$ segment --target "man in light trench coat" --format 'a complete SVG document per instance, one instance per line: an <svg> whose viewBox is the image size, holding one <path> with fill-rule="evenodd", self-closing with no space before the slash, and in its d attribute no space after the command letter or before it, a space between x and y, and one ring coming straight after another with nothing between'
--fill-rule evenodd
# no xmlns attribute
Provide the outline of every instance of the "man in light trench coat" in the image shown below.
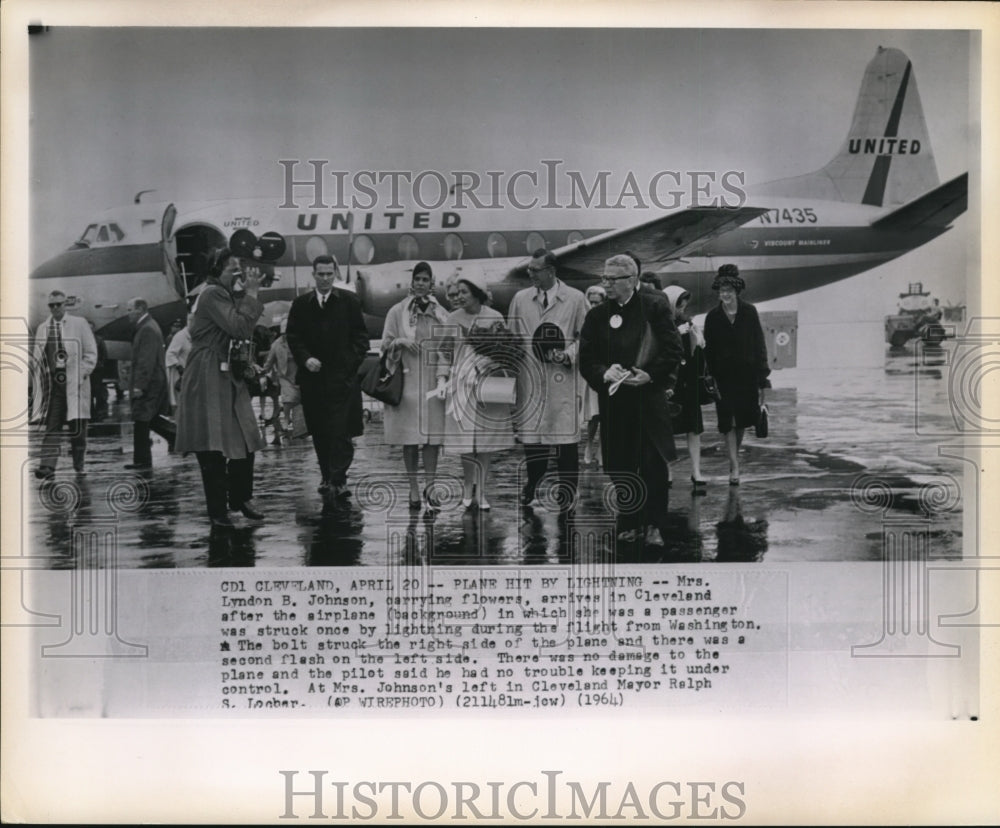
<svg viewBox="0 0 1000 828"><path fill-rule="evenodd" d="M518 374L515 418L526 457L525 482L521 492L521 505L536 507L542 505L536 496L538 486L545 473L551 455L555 453L559 484L552 499L562 514L570 514L575 506L579 474L579 416L583 387L577 363L578 340L589 306L583 293L561 282L556 275L556 257L541 248L535 252L527 270L533 285L516 293L508 307L509 327L521 336L525 344L524 367Z"/></svg>
<svg viewBox="0 0 1000 828"><path fill-rule="evenodd" d="M32 421L45 423L45 430L36 477L43 480L54 476L64 425L69 425L73 466L78 475L85 473L84 464L91 398L90 377L97 363L97 345L90 327L84 319L68 315L66 311L67 296L61 291L53 290L48 297L49 318L40 324L35 333L32 369Z"/></svg>

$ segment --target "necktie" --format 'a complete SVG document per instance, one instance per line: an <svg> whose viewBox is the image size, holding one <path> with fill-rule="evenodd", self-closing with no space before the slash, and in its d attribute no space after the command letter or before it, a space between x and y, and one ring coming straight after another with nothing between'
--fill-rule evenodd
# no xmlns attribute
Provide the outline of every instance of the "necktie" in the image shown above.
<svg viewBox="0 0 1000 828"><path fill-rule="evenodd" d="M547 291L541 291L542 299L542 305L543 309L547 309L548 305Z"/></svg>

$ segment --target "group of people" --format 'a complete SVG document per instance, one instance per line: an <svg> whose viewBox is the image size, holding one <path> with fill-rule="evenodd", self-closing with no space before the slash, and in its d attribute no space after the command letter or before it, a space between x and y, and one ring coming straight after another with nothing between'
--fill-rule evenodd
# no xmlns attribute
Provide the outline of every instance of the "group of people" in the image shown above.
<svg viewBox="0 0 1000 828"><path fill-rule="evenodd" d="M640 282L640 263L629 253L607 258L601 282L583 293L558 279L555 255L539 249L526 266L531 285L514 295L506 317L493 308L485 277L473 268L461 271L446 285L447 309L435 297L435 277L428 262L413 267L409 295L387 312L381 348L388 370L403 372L400 403L384 407L384 441L402 447L411 510L437 510L442 505L435 484L441 450L462 456L464 507L490 510L490 472L495 454L522 444L519 500L526 509L547 506L569 518L577 504L580 429L586 428L585 463L594 460L593 444L599 425L601 463L616 487L620 536L627 539L661 532L676 451L673 434L686 433L695 494L705 490L699 459L707 376L715 377L719 430L725 435L732 486L739 483L739 448L745 428L754 426L769 371L763 334L755 308L738 298L745 285L735 265L722 265L712 286L721 302L706 316L704 334L688 318L689 293L676 285L662 291ZM207 283L192 307L187 326L176 333L165 358L162 338L142 299L131 300L127 309L135 327L131 397L136 431L132 468L149 467L149 430L160 432L176 451L197 455L212 526L232 527L232 510L255 522L266 519L253 497L254 454L264 446L246 382L255 371L248 347L264 308L258 297L262 276L225 247L212 255ZM315 288L292 301L283 335L271 350L266 369L279 369L283 391L300 403L321 472L320 495L331 505L349 496L347 476L363 426L359 371L370 344L358 296L336 286L340 270L334 257L322 255L312 262ZM51 477L62 425L71 424L74 466L82 471L86 413L76 400L97 360L91 331L65 316L64 297L52 294L50 319L36 333L36 357L54 381L43 384L47 415L39 477ZM162 416L171 409L171 390L177 378L176 427ZM554 486L539 490L551 460L556 467Z"/></svg>
<svg viewBox="0 0 1000 828"><path fill-rule="evenodd" d="M520 501L528 509L547 505L570 516L577 500L580 427L586 428L585 463L593 460L592 443L600 427L602 464L617 488L620 536L627 540L644 534L654 544L666 515L671 463L677 456L673 434L687 434L693 492L704 494L707 484L700 467L700 436L704 429L702 406L714 401L727 448L731 486L740 484L739 451L745 429L756 424L769 370L763 333L755 308L738 297L746 286L735 265L721 266L713 284L721 303L707 315L704 335L689 317L690 292L673 285L662 291L640 283L640 264L630 253L608 258L601 283L583 293L558 280L554 255L539 249L526 267L532 285L513 296L506 319L490 306L489 288L478 272L463 272L445 286L450 312L435 300L432 268L423 261L413 269L410 295L388 311L381 348L390 369L403 371L402 400L384 408L385 442L402 446L412 510L439 508L433 487L441 449L462 455L464 507L490 510L489 477L495 453L522 443ZM520 358L514 367L480 346L500 324L520 341ZM552 460L557 470L548 505L538 500L539 486ZM513 393L509 400L496 395L506 378ZM707 396L713 376L719 398ZM420 486L419 461L424 461L424 486Z"/></svg>

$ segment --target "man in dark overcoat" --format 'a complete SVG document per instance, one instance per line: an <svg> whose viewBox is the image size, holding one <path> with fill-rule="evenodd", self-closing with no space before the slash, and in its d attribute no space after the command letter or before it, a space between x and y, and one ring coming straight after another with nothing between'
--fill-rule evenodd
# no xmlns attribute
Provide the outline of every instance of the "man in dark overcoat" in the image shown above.
<svg viewBox="0 0 1000 828"><path fill-rule="evenodd" d="M163 337L159 326L149 314L147 302L141 296L128 300L127 314L135 329L132 344L132 365L130 399L133 424L133 461L125 467L129 469L150 469L152 465L150 438L151 429L165 439L172 451L176 431L174 425L163 416L169 409L169 397L165 364L165 354Z"/></svg>
<svg viewBox="0 0 1000 828"><path fill-rule="evenodd" d="M287 344L298 367L297 375L304 417L313 441L322 477L321 491L327 503L346 495L346 476L354 455L353 437L363 434L362 400L357 372L369 349L369 339L358 297L352 292L333 287L340 274L336 260L330 256L319 256L313 262L314 290L297 297L290 306L286 331Z"/></svg>
<svg viewBox="0 0 1000 828"><path fill-rule="evenodd" d="M638 269L632 257L622 254L606 260L603 282L609 296L606 302L588 311L580 336L580 368L585 380L597 392L601 419L603 464L616 487L619 511L619 538L628 541L636 539L643 526L654 527L646 542L657 543L656 533L663 532L668 503L668 462L676 458L668 404L683 354L681 342L666 297L639 290Z"/></svg>

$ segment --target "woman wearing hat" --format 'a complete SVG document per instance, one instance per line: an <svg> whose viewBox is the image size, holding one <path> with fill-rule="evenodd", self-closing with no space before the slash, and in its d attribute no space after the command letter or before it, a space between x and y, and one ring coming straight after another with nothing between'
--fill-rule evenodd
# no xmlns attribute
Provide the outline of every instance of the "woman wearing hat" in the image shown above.
<svg viewBox="0 0 1000 828"><path fill-rule="evenodd" d="M738 454L746 428L755 426L760 414L761 389L768 387L767 378L770 372L764 336L757 312L754 306L739 299L739 295L746 287L735 264L721 266L711 288L719 293L720 304L707 314L705 323L706 357L710 373L717 383L721 398L716 402L719 430L725 437L730 468L729 485L739 485L740 477Z"/></svg>
<svg viewBox="0 0 1000 828"><path fill-rule="evenodd" d="M403 446L403 457L409 484L409 506L412 511L420 511L422 501L418 478L419 455L423 455L426 482L423 491L423 499L429 509L437 509L439 504L433 493L433 484L436 475L440 448L444 437L444 402L435 396L428 397L436 388L437 351L435 329L444 325L448 315L433 296L434 278L430 264L420 261L413 268L409 296L391 308L386 317L381 351L388 356L388 367L398 366L404 373L402 397L398 405L384 407L384 432L386 443Z"/></svg>
<svg viewBox="0 0 1000 828"><path fill-rule="evenodd" d="M245 364L233 360L230 350L231 340L250 340L264 307L257 297L263 275L259 268L252 268L244 275L240 259L226 247L213 252L209 262L209 277L193 308L190 328L192 347L182 379L177 416L177 434L175 447L178 452L195 452L201 469L208 513L214 527L232 527L226 505L253 520L262 520L263 516L252 503L254 453L264 446L252 407L244 372L252 370L248 357Z"/></svg>
<svg viewBox="0 0 1000 828"><path fill-rule="evenodd" d="M701 476L700 464L701 436L704 429L701 405L708 401L701 396L701 379L704 373L704 355L705 339L701 332L691 321L687 311L691 296L689 292L675 284L663 289L673 311L675 324L681 337L684 354L679 371L674 401L681 406L680 413L672 419L674 434L687 434L687 443L691 464L691 479L693 491L697 494L705 494L706 481Z"/></svg>
<svg viewBox="0 0 1000 828"><path fill-rule="evenodd" d="M448 334L441 344L437 373L439 398L446 399L445 434L444 444L447 450L461 452L464 481L462 506L469 508L476 501L480 509L491 509L485 489L494 452L514 446L510 405L506 403L482 402L479 394L483 380L496 373L496 365L487 357L476 352L467 339L474 328L488 328L504 319L500 313L487 305L489 298L487 283L483 274L474 271L458 275L458 306L446 319Z"/></svg>

